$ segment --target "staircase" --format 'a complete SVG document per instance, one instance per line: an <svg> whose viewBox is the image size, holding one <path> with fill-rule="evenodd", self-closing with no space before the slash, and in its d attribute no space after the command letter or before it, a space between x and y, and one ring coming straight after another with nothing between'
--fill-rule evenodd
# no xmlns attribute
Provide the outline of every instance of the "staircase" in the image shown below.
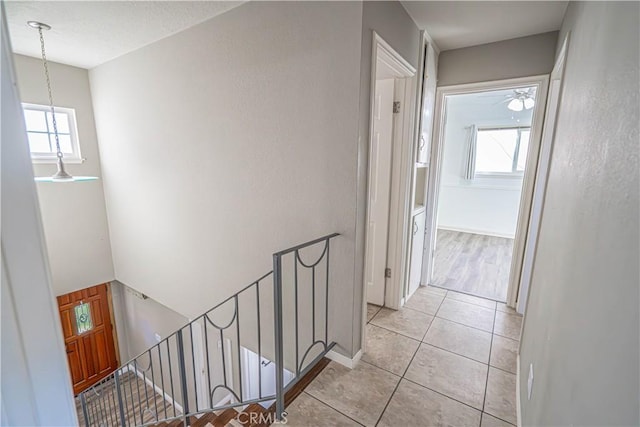
<svg viewBox="0 0 640 427"><path fill-rule="evenodd" d="M329 362L324 356L336 345L329 340L330 268L330 241L339 235L334 233L273 254L273 270L228 298L119 368L108 377L77 396L80 425L89 426L223 426L227 425L266 426L283 419L285 408Z"/></svg>

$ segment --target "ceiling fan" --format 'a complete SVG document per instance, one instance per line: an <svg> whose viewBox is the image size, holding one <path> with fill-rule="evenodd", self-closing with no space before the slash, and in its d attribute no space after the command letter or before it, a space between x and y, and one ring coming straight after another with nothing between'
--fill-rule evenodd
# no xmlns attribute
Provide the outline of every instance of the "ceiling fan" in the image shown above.
<svg viewBox="0 0 640 427"><path fill-rule="evenodd" d="M514 89L513 94L507 97L503 102L508 102L507 108L513 111L519 112L524 109L528 110L534 107L535 103L535 87L523 89Z"/></svg>

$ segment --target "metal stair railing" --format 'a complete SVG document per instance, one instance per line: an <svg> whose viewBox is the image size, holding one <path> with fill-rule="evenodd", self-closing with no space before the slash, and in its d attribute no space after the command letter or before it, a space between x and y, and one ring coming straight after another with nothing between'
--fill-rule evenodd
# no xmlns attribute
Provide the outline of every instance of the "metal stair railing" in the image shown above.
<svg viewBox="0 0 640 427"><path fill-rule="evenodd" d="M271 423L284 417L285 393L336 345L329 340L330 241L340 234L333 233L273 254L273 270L215 306L120 367L110 375L77 395L80 424L87 426L147 426L178 420L186 427L196 420L200 414L259 403L268 406L275 401L276 411ZM304 261L313 255L314 262ZM275 368L268 369L272 361Z"/></svg>

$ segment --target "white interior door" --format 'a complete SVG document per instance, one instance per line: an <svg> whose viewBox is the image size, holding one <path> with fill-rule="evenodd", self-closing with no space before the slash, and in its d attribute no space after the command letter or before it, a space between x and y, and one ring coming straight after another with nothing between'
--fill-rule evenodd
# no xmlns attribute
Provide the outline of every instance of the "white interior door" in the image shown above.
<svg viewBox="0 0 640 427"><path fill-rule="evenodd" d="M368 235L366 282L367 286L367 302L379 305L384 305L385 288L385 270L387 266L387 259L391 173L391 162L393 131L393 113L394 79L376 80L373 131L373 136L371 145L369 183L370 189Z"/></svg>

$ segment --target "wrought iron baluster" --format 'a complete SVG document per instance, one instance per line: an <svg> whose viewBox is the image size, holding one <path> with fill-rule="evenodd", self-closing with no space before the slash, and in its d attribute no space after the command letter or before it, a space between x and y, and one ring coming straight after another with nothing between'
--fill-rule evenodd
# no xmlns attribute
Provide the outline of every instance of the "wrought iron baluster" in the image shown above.
<svg viewBox="0 0 640 427"><path fill-rule="evenodd" d="M328 324L329 290L329 275L330 253L330 239L328 239L326 245L327 243L326 252L326 279L325 277L326 282L325 305L325 343L327 346L329 342L328 339Z"/></svg>
<svg viewBox="0 0 640 427"><path fill-rule="evenodd" d="M135 402L133 394L133 384L132 386L133 379L137 379L134 372L133 375L129 369L131 365L127 365L128 370L127 373L127 381L129 385L130 396L131 402L131 411L133 418L133 422L135 426L136 422L136 419ZM126 387L125 389L125 394L126 392ZM141 421L142 424L142 418L140 421ZM126 403L126 398L125 401Z"/></svg>
<svg viewBox="0 0 640 427"><path fill-rule="evenodd" d="M211 385L211 377L209 357L209 346L208 342L207 323L206 314L203 320L204 327L205 345L206 353L207 375L208 394L209 400L209 407L213 409L213 399Z"/></svg>
<svg viewBox="0 0 640 427"><path fill-rule="evenodd" d="M126 422L124 409L123 402L122 393L120 387L120 373L117 369L114 374L114 378L116 390L118 401L118 405L120 416L120 424L122 427L126 427Z"/></svg>
<svg viewBox="0 0 640 427"><path fill-rule="evenodd" d="M115 385L116 384L112 384L109 395L110 399L109 403L113 405L112 408L117 408L116 399L114 395ZM118 414L119 413L115 412L113 414L116 421L114 425L120 424L119 423L118 418Z"/></svg>
<svg viewBox="0 0 640 427"><path fill-rule="evenodd" d="M91 413L91 418L93 422L97 424L97 415L95 405L95 397L93 397L91 401L90 407ZM91 391L93 391L93 388L91 388Z"/></svg>
<svg viewBox="0 0 640 427"><path fill-rule="evenodd" d="M181 389L182 387L183 411L184 421L185 427L188 423L189 405L188 398L187 381L185 365L184 353L183 338L182 329L179 329L176 336L177 341L178 353L178 361L180 370L179 375L180 373Z"/></svg>
<svg viewBox="0 0 640 427"><path fill-rule="evenodd" d="M196 377L196 370L194 349L193 328L193 322L189 323L190 338L191 350L192 364L193 382L195 389L195 397L196 411L200 410L198 400L198 383Z"/></svg>
<svg viewBox="0 0 640 427"><path fill-rule="evenodd" d="M165 396L164 375L162 358L161 354L160 347L158 344L156 347L158 351L159 362L160 370L160 374L162 393L162 399L164 410L164 414L165 418L168 418L167 411L167 404Z"/></svg>
<svg viewBox="0 0 640 427"><path fill-rule="evenodd" d="M259 398L262 399L262 369L261 363L262 359L261 346L261 328L260 323L261 319L260 304L260 300L259 281L258 281L255 288L256 290L257 322L257 332L258 358L258 372Z"/></svg>
<svg viewBox="0 0 640 427"><path fill-rule="evenodd" d="M150 404L149 405L148 387L147 383L146 370L143 370L142 372L144 384L145 400L147 408L150 412L151 411Z"/></svg>
<svg viewBox="0 0 640 427"><path fill-rule="evenodd" d="M138 401L140 416L141 423L144 423L144 416L143 407L141 402L140 383L138 376L139 372L137 368L137 361L135 358L133 367L135 375L136 375L136 386L138 397ZM144 387L146 387L146 383L145 382Z"/></svg>
<svg viewBox="0 0 640 427"><path fill-rule="evenodd" d="M165 340L167 351L167 355L169 370L169 374L171 393L173 412L175 418L176 415L175 398L173 380L172 367L170 351L169 344L169 339Z"/></svg>
<svg viewBox="0 0 640 427"><path fill-rule="evenodd" d="M298 376L300 372L299 349L299 319L298 308L299 304L298 299L298 269L299 253L296 249L294 259L294 297L295 335L295 344L296 376Z"/></svg>
<svg viewBox="0 0 640 427"><path fill-rule="evenodd" d="M282 284L281 255L275 253L273 257L274 291L274 331L275 353L276 372L275 376L276 388L276 420L281 421L284 414L284 381L283 377L284 361L283 348L282 299Z"/></svg>
<svg viewBox="0 0 640 427"><path fill-rule="evenodd" d="M89 427L89 421L87 409L86 396L84 392L80 394L81 406L82 411L84 419L85 427Z"/></svg>
<svg viewBox="0 0 640 427"><path fill-rule="evenodd" d="M110 377L108 377L108 380L105 380L104 385L103 394L106 406L108 408L109 424L109 425L114 426L117 422L117 420L115 424L113 417L114 417L113 408L110 404L109 398L112 393L111 394L112 388L112 382L110 381Z"/></svg>
<svg viewBox="0 0 640 427"><path fill-rule="evenodd" d="M222 362L223 374L223 378L224 386L228 388L227 379L226 364L224 338L223 329L219 329L220 340L221 344Z"/></svg>
<svg viewBox="0 0 640 427"><path fill-rule="evenodd" d="M316 297L315 288L315 264L312 268L312 293L311 297L312 313L312 343L315 343L316 329L315 300L315 295Z"/></svg>
<svg viewBox="0 0 640 427"><path fill-rule="evenodd" d="M237 358L239 378L240 400L242 402L244 398L243 393L243 378L242 374L241 353L240 348L241 350L240 325L240 317L238 299L238 294L236 294L235 299L236 334L237 344Z"/></svg>
<svg viewBox="0 0 640 427"><path fill-rule="evenodd" d="M150 367L149 368L151 371L151 381L155 388L155 384L156 385L154 372L153 365L153 359L151 351L151 349L150 348L147 352L149 356ZM159 414L157 404L157 398L155 389L154 388L152 398L154 405L155 411L154 416L155 414L155 420L159 422Z"/></svg>

